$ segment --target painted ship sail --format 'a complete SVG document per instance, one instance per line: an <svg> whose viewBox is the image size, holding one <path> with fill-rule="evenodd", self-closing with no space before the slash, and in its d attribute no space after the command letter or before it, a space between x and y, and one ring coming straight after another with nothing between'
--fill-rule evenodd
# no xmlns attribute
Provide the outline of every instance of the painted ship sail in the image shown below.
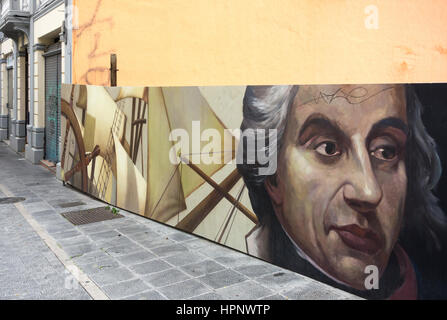
<svg viewBox="0 0 447 320"><path fill-rule="evenodd" d="M243 88L234 88L234 99L229 102L218 98L215 93L196 87L108 87L72 85L63 85L62 96L65 106L72 109L78 123L81 139L67 118L63 116L62 142L72 149L64 154L64 172L69 172L82 159L91 159L83 162L86 168L77 171L66 180L82 189L82 181L87 180L87 191L96 197L119 207L176 227L189 232L193 232L245 251L244 237L257 221L252 211L248 194L234 162L237 139L228 129L229 125L238 128L240 121L237 116L225 114L225 103L241 103ZM174 132L183 132L187 138L182 141ZM81 156L79 149L86 153ZM88 177L82 178L86 171Z"/></svg>

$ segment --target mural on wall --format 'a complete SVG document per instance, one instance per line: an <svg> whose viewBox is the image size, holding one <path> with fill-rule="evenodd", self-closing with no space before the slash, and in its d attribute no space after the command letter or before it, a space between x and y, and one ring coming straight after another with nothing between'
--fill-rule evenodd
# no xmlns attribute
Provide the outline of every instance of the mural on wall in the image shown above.
<svg viewBox="0 0 447 320"><path fill-rule="evenodd" d="M113 44L109 41L115 27L114 15L109 12L104 12L104 4L108 1L100 0L93 0L87 1L77 0L73 0L71 18L73 34L73 50L81 54L72 57L75 65L83 64L83 69L73 68L73 77L80 83L104 85L109 84L109 56L116 50ZM85 10L81 15L79 12L79 8Z"/></svg>
<svg viewBox="0 0 447 320"><path fill-rule="evenodd" d="M229 86L225 87L110 87L78 85L63 85L61 96L61 166L63 179L75 187L113 205L204 237L366 298L375 299L447 298L446 251L447 220L445 200L438 201L446 192L446 180L441 163L445 163L446 137L445 85L386 85Z"/></svg>

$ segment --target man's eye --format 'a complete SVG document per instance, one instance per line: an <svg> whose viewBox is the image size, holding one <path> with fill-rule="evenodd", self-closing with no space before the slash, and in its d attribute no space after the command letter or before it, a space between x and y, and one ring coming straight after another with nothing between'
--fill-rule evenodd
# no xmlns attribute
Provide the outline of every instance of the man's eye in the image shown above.
<svg viewBox="0 0 447 320"><path fill-rule="evenodd" d="M381 146L375 149L376 150L371 151L371 155L376 158L380 160L387 161L391 161L395 159L397 155L397 150L395 147L391 146Z"/></svg>
<svg viewBox="0 0 447 320"><path fill-rule="evenodd" d="M315 151L317 151L319 154L330 157L337 156L341 153L336 143L331 141L325 141L316 146Z"/></svg>

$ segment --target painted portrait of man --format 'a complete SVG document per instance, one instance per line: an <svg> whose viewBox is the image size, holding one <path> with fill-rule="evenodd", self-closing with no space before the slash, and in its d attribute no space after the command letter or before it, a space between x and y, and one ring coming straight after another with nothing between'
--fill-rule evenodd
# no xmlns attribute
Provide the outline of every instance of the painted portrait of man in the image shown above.
<svg viewBox="0 0 447 320"><path fill-rule="evenodd" d="M243 101L243 119L241 130L253 129L276 130L275 150L265 150L277 162L276 171L268 175L259 175L259 165L243 163L237 166L248 188L253 209L260 222L246 238L248 252L273 263L367 298L378 299L416 299L425 297L423 278L429 271L421 268L412 253L417 249L425 253L427 257L436 256L443 262L442 252L445 248L446 216L432 192L439 179L442 169L434 141L427 132L421 118L422 107L411 85L376 85L248 86ZM381 280L373 290L365 286L365 280L371 267L377 271ZM439 281L437 292L445 293L445 282Z"/></svg>

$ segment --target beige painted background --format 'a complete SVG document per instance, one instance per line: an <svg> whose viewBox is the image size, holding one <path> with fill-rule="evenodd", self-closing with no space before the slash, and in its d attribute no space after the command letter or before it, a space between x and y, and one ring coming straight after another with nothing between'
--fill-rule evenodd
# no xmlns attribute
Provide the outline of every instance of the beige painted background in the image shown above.
<svg viewBox="0 0 447 320"><path fill-rule="evenodd" d="M118 57L118 85L140 85L155 86L277 84L366 83L407 82L447 82L447 1L440 0L210 0L74 0L77 14L74 19L73 82L105 85L109 85L109 53L116 53ZM374 5L377 13L365 11L368 5Z"/></svg>

